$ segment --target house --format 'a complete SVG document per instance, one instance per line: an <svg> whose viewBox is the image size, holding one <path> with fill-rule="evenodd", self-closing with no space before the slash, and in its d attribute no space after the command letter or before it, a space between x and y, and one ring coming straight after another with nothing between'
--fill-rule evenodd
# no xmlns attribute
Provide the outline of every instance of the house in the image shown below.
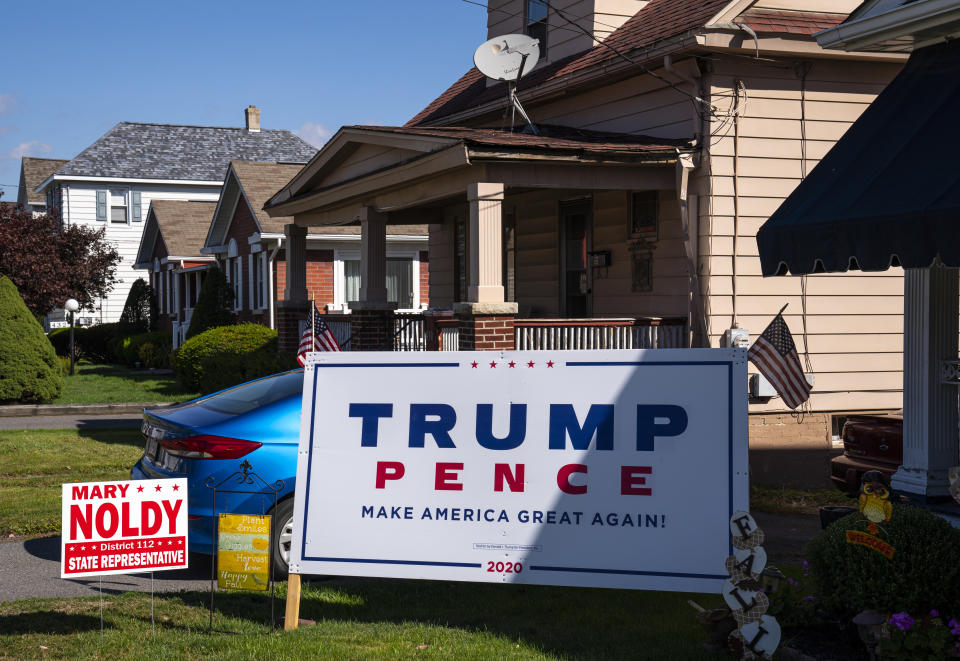
<svg viewBox="0 0 960 661"><path fill-rule="evenodd" d="M193 126L121 122L74 158L59 167L36 188L36 192L45 194L49 208L57 210L65 223L80 223L105 229L107 239L117 247L122 260L117 269L118 283L92 315L94 321L111 322L119 319L131 284L139 277L147 277L135 264L148 209L153 200L216 201L219 197L225 171L230 160L306 163L317 151L290 131L260 128L260 109L250 105L245 111L246 124L243 128Z"/></svg>
<svg viewBox="0 0 960 661"><path fill-rule="evenodd" d="M21 161L21 170L18 191L17 204L36 215L46 214L47 206L47 201L44 195L35 190L59 168L67 163L67 160L32 157L23 157Z"/></svg>
<svg viewBox="0 0 960 661"><path fill-rule="evenodd" d="M782 306L815 387L807 412L797 418L779 400L755 389L751 404L751 448L772 458L783 448L809 450L827 481L823 461L847 411L899 408L901 402L902 280L898 273L834 275L772 280L762 278L753 237L759 227L901 68L904 57L895 53L851 53L819 47L812 34L841 23L857 3L810 0L595 0L578 4L576 12L551 5L542 17L534 0L492 0L488 5L488 37L525 31L541 35L542 60L517 86L517 95L540 133L503 130L509 90L471 69L402 127L343 127L267 205L269 215L291 216L299 233L359 221L364 233L364 276L371 275L359 307L369 318L388 313L381 274L386 223L429 223L431 314L455 314L459 347L482 349L668 346L720 346L728 329L740 327L758 335ZM759 461L753 471L771 481L790 483L790 473ZM299 279L289 300L293 311L308 295ZM296 250L288 250L288 273L305 270Z"/></svg>
<svg viewBox="0 0 960 661"><path fill-rule="evenodd" d="M232 161L227 169L220 198L200 251L215 258L234 288L236 312L239 319L276 327L276 303L285 299L286 277L286 246L285 227L293 218L268 216L263 207L267 200L302 169L302 165L241 161ZM360 227L336 226L306 235L306 286L309 298L323 311L350 314L350 302L358 299L360 284ZM426 225L404 225L387 228L386 243L388 296L401 310L418 311L427 307L429 302L426 284L428 275L427 230ZM342 343L349 338L349 319L332 324Z"/></svg>
<svg viewBox="0 0 960 661"><path fill-rule="evenodd" d="M762 227L757 237L763 275L805 275L815 270L830 275L858 268L902 281L903 367L903 462L891 480L893 488L925 504L951 500L950 473L960 462L957 389L960 379L957 341L960 312L960 247L955 226L960 213L960 184L952 158L960 144L953 126L960 97L960 0L902 2L867 0L840 25L815 35L821 45L856 52L911 53L905 67ZM960 528L960 511L937 505L934 509Z"/></svg>
<svg viewBox="0 0 960 661"><path fill-rule="evenodd" d="M213 257L201 254L204 238L216 208L216 201L152 200L148 209L143 235L133 268L145 270L149 275L149 282L155 294L159 313L158 329L170 331L173 335L173 347L179 346L183 340L207 270L216 262Z"/></svg>

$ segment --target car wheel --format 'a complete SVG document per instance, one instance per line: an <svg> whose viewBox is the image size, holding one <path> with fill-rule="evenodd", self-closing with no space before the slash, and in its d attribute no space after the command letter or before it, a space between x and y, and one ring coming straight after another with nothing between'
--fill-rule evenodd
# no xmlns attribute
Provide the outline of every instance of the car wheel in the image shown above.
<svg viewBox="0 0 960 661"><path fill-rule="evenodd" d="M293 498L288 498L278 504L272 512L272 556L274 580L285 580L288 574L290 553L293 533L293 515L294 503Z"/></svg>

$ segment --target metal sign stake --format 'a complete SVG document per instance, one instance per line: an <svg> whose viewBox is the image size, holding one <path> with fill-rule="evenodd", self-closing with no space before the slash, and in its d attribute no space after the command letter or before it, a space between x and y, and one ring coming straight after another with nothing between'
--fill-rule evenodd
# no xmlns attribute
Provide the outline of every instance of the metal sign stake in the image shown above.
<svg viewBox="0 0 960 661"><path fill-rule="evenodd" d="M100 612L100 634L101 642L103 641L104 631L103 606L102 581L102 574L99 578L99 590Z"/></svg>

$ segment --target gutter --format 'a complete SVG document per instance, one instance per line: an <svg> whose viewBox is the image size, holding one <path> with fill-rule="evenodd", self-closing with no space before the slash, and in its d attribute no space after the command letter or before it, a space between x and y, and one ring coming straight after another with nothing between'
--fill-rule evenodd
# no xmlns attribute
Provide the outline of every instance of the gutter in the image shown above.
<svg viewBox="0 0 960 661"><path fill-rule="evenodd" d="M268 313L270 329L275 329L275 299L276 293L274 290L273 265L277 254L282 244L283 237L276 238L276 245L268 258L267 269L269 300L269 311Z"/></svg>
<svg viewBox="0 0 960 661"><path fill-rule="evenodd" d="M921 30L938 27L956 21L960 21L960 3L956 0L920 0L883 13L847 22L812 35L823 48L840 48L848 51L864 49L890 39L911 35Z"/></svg>

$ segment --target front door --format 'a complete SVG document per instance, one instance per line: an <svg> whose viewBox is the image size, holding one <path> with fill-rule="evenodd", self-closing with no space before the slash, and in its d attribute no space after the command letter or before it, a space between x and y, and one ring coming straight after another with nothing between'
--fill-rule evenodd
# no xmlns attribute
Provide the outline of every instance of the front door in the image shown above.
<svg viewBox="0 0 960 661"><path fill-rule="evenodd" d="M560 209L561 249L561 291L562 315L571 318L581 318L589 316L592 309L591 298L592 280L588 254L591 248L592 224L592 200L586 199L570 202L562 202Z"/></svg>

